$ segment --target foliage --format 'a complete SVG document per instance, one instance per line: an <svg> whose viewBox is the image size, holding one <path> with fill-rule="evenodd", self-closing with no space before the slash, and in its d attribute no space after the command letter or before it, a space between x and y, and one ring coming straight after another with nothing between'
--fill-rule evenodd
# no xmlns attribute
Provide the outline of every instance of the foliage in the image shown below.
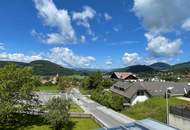
<svg viewBox="0 0 190 130"><path fill-rule="evenodd" d="M37 96L33 93L32 93L36 88L39 82L38 81L32 74L32 72L31 68L20 68L15 66L17 65L8 65L3 68L0 69L0 123L4 125L14 125L11 123L14 123L16 119L17 121L17 115L15 118L15 114L19 112L27 113L37 107L39 104Z"/></svg>
<svg viewBox="0 0 190 130"><path fill-rule="evenodd" d="M49 61L43 60L35 60L37 61L33 61L29 63L18 62L6 61L0 61L0 67L4 67L6 65L11 64L15 64L20 67L31 67L33 69L33 73L36 75L51 76L49 75L54 76L57 74L62 75L68 75L79 74L81 73L73 69L67 68L65 68L57 64L53 63Z"/></svg>
<svg viewBox="0 0 190 130"><path fill-rule="evenodd" d="M73 81L66 77L59 77L58 80L58 89L62 92L64 92L69 93L73 86L72 82Z"/></svg>
<svg viewBox="0 0 190 130"><path fill-rule="evenodd" d="M90 76L83 79L81 85L82 88L85 89L91 90L92 89L99 89L110 88L113 84L115 82L110 79L108 78L103 78L102 74L99 72L97 72L90 75Z"/></svg>
<svg viewBox="0 0 190 130"><path fill-rule="evenodd" d="M108 107L118 111L118 110L122 110L123 108L123 102L124 98L123 97L116 94L112 93L108 91L104 91L96 89L96 90L93 91L91 95L91 98L101 104Z"/></svg>
<svg viewBox="0 0 190 130"><path fill-rule="evenodd" d="M115 82L108 78L104 79L103 79L101 83L101 84L103 87L104 88L110 88L114 83Z"/></svg>
<svg viewBox="0 0 190 130"><path fill-rule="evenodd" d="M88 81L88 88L91 89L96 89L98 85L100 85L102 81L102 76L101 72L97 72L95 73L90 75Z"/></svg>
<svg viewBox="0 0 190 130"><path fill-rule="evenodd" d="M69 112L70 108L70 101L63 98L57 97L52 97L54 98L50 99L46 105L45 109L46 113L45 113L44 117L48 122L54 130L61 130L63 128L67 128L69 126L70 120L70 116Z"/></svg>
<svg viewBox="0 0 190 130"><path fill-rule="evenodd" d="M84 112L82 108L78 105L75 103L73 102L71 103L70 112Z"/></svg>
<svg viewBox="0 0 190 130"><path fill-rule="evenodd" d="M146 101L141 103L137 103L137 104L129 108L125 108L122 112L124 114L138 120L146 118L152 118L158 120L162 122L166 122L166 102L165 98L161 97L153 97ZM170 98L169 99L169 104L172 105L176 105L187 104L187 101L185 101L172 97Z"/></svg>
<svg viewBox="0 0 190 130"><path fill-rule="evenodd" d="M38 86L38 91L45 92L58 92L58 86L56 85L48 86L44 85L42 86Z"/></svg>

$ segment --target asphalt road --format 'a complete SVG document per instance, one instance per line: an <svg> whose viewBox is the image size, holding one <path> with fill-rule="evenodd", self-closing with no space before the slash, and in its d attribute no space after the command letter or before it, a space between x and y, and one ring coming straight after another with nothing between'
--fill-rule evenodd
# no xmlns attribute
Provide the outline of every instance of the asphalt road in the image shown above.
<svg viewBox="0 0 190 130"><path fill-rule="evenodd" d="M90 113L91 114L103 124L104 124L105 127L109 128L133 122L134 120L126 116L111 109L107 108L106 107L101 105L90 99L89 99L81 94L77 89L73 89L71 93L71 96L75 102L81 106L85 111Z"/></svg>

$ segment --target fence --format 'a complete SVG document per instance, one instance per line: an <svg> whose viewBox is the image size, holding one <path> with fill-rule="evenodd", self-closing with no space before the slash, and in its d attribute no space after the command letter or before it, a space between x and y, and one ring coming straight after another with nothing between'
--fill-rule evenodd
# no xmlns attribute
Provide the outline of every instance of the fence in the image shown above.
<svg viewBox="0 0 190 130"><path fill-rule="evenodd" d="M176 115L190 119L190 110L187 110L185 106L170 106L170 113L174 114L175 115Z"/></svg>

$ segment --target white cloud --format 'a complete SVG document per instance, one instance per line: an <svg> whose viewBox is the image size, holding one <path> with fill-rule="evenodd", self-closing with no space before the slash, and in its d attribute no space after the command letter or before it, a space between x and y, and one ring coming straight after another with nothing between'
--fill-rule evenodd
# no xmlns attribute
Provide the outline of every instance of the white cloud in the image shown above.
<svg viewBox="0 0 190 130"><path fill-rule="evenodd" d="M104 17L106 21L108 21L112 20L112 18L108 13L104 13Z"/></svg>
<svg viewBox="0 0 190 130"><path fill-rule="evenodd" d="M118 27L114 27L113 29L115 32L119 32L119 28Z"/></svg>
<svg viewBox="0 0 190 130"><path fill-rule="evenodd" d="M57 47L50 50L49 60L50 59L55 62L62 65L67 65L67 66L79 68L88 67L92 64L91 63L95 61L95 58L91 56L80 56L73 53L73 51L68 48Z"/></svg>
<svg viewBox="0 0 190 130"><path fill-rule="evenodd" d="M26 62L30 62L34 60L39 60L43 59L40 55L36 55L28 56L22 53L8 53L2 52L4 53L0 53L0 60L7 61L11 61Z"/></svg>
<svg viewBox="0 0 190 130"><path fill-rule="evenodd" d="M138 17L143 20L143 24L148 31L155 32L165 32L170 31L176 26L180 26L183 24L185 25L181 27L186 27L187 23L185 23L190 17L189 9L190 5L190 1L188 0L134 0L134 5L133 10Z"/></svg>
<svg viewBox="0 0 190 130"><path fill-rule="evenodd" d="M138 53L126 53L128 52L124 53L123 58L122 56L122 61L123 61L125 65L133 65L139 63L139 62L141 59L141 58Z"/></svg>
<svg viewBox="0 0 190 130"><path fill-rule="evenodd" d="M0 43L0 50L5 50L4 43Z"/></svg>
<svg viewBox="0 0 190 130"><path fill-rule="evenodd" d="M97 41L98 40L98 36L94 36L93 38L92 36L92 41Z"/></svg>
<svg viewBox="0 0 190 130"><path fill-rule="evenodd" d="M89 20L94 18L94 17L96 13L96 11L90 7L89 6L85 6L84 5L83 10L82 12L73 12L73 17L72 15L73 20L78 20L78 24L83 26L87 28L90 28Z"/></svg>
<svg viewBox="0 0 190 130"><path fill-rule="evenodd" d="M53 2L52 0L33 0L35 4L36 9L38 10L39 16L43 18L44 21L46 26L52 27L57 29L57 32L53 33L50 33L41 37L41 35L37 36L42 38L44 42L46 42L49 44L64 44L67 42L72 42L76 40L75 32L71 24L71 19L69 15L67 10L63 9L57 9L57 8ZM39 33L32 32L35 33L36 35Z"/></svg>
<svg viewBox="0 0 190 130"><path fill-rule="evenodd" d="M83 44L86 40L86 38L83 34L80 39L80 40Z"/></svg>
<svg viewBox="0 0 190 130"><path fill-rule="evenodd" d="M107 66L111 66L113 63L112 58L109 56L108 56L105 63Z"/></svg>
<svg viewBox="0 0 190 130"><path fill-rule="evenodd" d="M145 34L145 38L146 37L148 42L148 46L147 46L146 50L150 52L153 56L158 57L162 57L167 56L165 57L174 56L180 53L181 52L182 52L180 48L181 48L181 43L182 45L181 39L177 39L172 41L166 38L167 37L159 36L154 36L151 34Z"/></svg>
<svg viewBox="0 0 190 130"><path fill-rule="evenodd" d="M76 55L73 51L68 48L59 47L55 47L55 48L50 49L50 51L42 54L42 53L34 55L26 55L23 53L8 53L4 52L0 53L0 60L7 61L13 61L24 62L28 62L26 63L36 60L48 60L61 65L65 67L72 67L79 68L90 67L93 61L94 63L95 59L95 58L91 56L82 56Z"/></svg>
<svg viewBox="0 0 190 130"><path fill-rule="evenodd" d="M72 15L72 19L76 21L77 21L77 25L80 25L86 28L87 28L88 34L90 35L94 35L94 34L91 29L91 26L89 21L93 19L95 17L96 13L96 11L92 8L88 6L84 6L83 9L83 11L79 12L73 12Z"/></svg>
<svg viewBox="0 0 190 130"><path fill-rule="evenodd" d="M182 28L186 30L186 31L190 31L190 18L186 20L185 21L182 25Z"/></svg>

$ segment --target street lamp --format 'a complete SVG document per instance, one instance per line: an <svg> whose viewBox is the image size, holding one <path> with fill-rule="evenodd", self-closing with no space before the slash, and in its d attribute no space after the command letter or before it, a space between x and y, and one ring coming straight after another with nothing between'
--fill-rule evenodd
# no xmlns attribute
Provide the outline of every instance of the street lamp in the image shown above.
<svg viewBox="0 0 190 130"><path fill-rule="evenodd" d="M168 90L172 90L174 88L172 87L168 87L166 90L166 112L167 120L167 124L169 124L169 109L168 96Z"/></svg>

